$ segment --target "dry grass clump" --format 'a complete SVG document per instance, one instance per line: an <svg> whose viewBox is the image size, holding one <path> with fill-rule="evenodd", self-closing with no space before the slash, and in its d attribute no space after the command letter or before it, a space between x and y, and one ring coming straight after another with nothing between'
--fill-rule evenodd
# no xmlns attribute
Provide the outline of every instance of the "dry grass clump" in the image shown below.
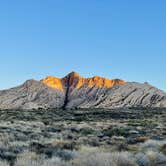
<svg viewBox="0 0 166 166"><path fill-rule="evenodd" d="M17 156L16 163L15 161L15 166L31 166L29 165L34 166L38 166L40 163L41 165L40 158L37 154L33 152L26 151Z"/></svg>
<svg viewBox="0 0 166 166"><path fill-rule="evenodd" d="M140 149L142 151L146 151L148 149L152 149L156 151L157 150L158 152L165 143L166 145L166 141L161 141L153 140L149 140L145 142L146 143L141 144Z"/></svg>
<svg viewBox="0 0 166 166"><path fill-rule="evenodd" d="M166 154L165 156L163 152L162 154L162 150L161 150L164 145L165 145L165 141L147 140L149 141L147 141L140 146L140 153L136 154L135 159L136 157L136 161L139 166L146 166L157 165L157 163L164 162L166 162Z"/></svg>
<svg viewBox="0 0 166 166"><path fill-rule="evenodd" d="M68 141L55 139L51 144L52 144L52 146L57 148L64 149L70 149L70 150L74 149L74 145L75 146L72 142Z"/></svg>
<svg viewBox="0 0 166 166"><path fill-rule="evenodd" d="M61 158L55 157L51 159L47 159L43 162L42 166L68 166L71 164L68 164L60 159Z"/></svg>
<svg viewBox="0 0 166 166"><path fill-rule="evenodd" d="M80 146L80 150L79 151L75 151L73 156L72 152L74 151L59 151L49 158L48 156L43 153L37 154L39 153L28 151L28 150L21 153L17 155L17 157L14 163L14 166L68 166L149 166L156 165L161 162L166 162L166 155L162 153L161 149L164 149L166 145L164 141L156 141L150 140L140 145L139 151L134 154L133 154L129 152L114 152L106 151L105 149L96 147L84 146ZM64 142L60 140L56 140L53 144L57 145L65 143L65 140ZM10 165L6 162L1 160L0 162L0 166L8 166ZM68 152L67 156L72 155L69 159L65 160L65 156Z"/></svg>
<svg viewBox="0 0 166 166"><path fill-rule="evenodd" d="M9 164L5 161L0 161L0 166L9 166Z"/></svg>
<svg viewBox="0 0 166 166"><path fill-rule="evenodd" d="M145 153L146 155L149 159L152 164L164 161L166 161L166 156L160 152L157 152L156 150L156 152L152 150L150 150Z"/></svg>
<svg viewBox="0 0 166 166"><path fill-rule="evenodd" d="M75 166L136 166L136 163L135 163L131 154L127 152L108 153L100 152L102 153L96 152L97 153L93 152L94 153L82 153L78 154L76 158L72 161L72 165Z"/></svg>
<svg viewBox="0 0 166 166"><path fill-rule="evenodd" d="M75 158L73 159L72 164L75 166L83 166L81 165L88 166L135 166L149 166L156 165L161 162L166 162L166 155L163 154L165 153L162 153L161 149L165 149L166 145L164 141L160 141L148 140L148 141L142 144L141 143L140 150L135 154L133 154L129 152L105 152L100 149L96 148L84 147L82 147Z"/></svg>
<svg viewBox="0 0 166 166"><path fill-rule="evenodd" d="M17 159L14 165L15 166L42 166L40 165L45 166L67 166L66 163L59 158L58 157L48 158L46 156L42 155L37 155L36 153L27 151L23 153L19 155L18 155Z"/></svg>

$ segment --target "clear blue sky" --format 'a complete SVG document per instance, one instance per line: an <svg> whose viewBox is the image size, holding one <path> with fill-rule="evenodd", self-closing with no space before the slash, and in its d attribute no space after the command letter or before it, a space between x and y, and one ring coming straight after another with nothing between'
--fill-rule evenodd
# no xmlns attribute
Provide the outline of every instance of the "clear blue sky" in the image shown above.
<svg viewBox="0 0 166 166"><path fill-rule="evenodd" d="M164 0L4 0L0 2L0 89L8 88L18 85L31 78L40 79L48 75L53 75L62 77L71 71L78 71L81 75L86 76L99 75L110 78L121 78L130 81L144 82L147 81L161 89L166 90L166 1Z"/></svg>

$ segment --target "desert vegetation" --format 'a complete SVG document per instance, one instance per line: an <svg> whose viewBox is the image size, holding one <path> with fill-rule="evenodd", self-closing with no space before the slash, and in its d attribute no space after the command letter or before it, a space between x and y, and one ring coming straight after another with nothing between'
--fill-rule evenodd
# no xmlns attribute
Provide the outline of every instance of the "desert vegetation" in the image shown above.
<svg viewBox="0 0 166 166"><path fill-rule="evenodd" d="M102 109L86 109L64 110L45 110L41 109L37 110L0 110L0 166L51 166L131 166L162 166L166 165L166 109L140 109L134 108L132 109L116 109L112 110Z"/></svg>

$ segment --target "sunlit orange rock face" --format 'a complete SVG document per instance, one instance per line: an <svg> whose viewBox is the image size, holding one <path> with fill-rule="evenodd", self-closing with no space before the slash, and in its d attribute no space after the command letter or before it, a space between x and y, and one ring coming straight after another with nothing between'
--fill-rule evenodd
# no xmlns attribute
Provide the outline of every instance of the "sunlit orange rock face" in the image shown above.
<svg viewBox="0 0 166 166"><path fill-rule="evenodd" d="M43 83L50 87L54 89L63 90L63 86L62 82L60 78L58 78L51 76L46 77L45 79L41 80Z"/></svg>
<svg viewBox="0 0 166 166"><path fill-rule="evenodd" d="M82 87L87 87L91 88L95 86L101 88L110 88L116 85L124 85L125 83L125 81L119 79L115 79L111 80L98 76L95 76L91 78L84 78L78 75L80 74L77 74L79 73L73 72L62 78L57 78L52 76L48 76L48 77L42 80L41 81L48 86L55 89L62 90L66 88L67 87L73 87L77 89L80 89Z"/></svg>

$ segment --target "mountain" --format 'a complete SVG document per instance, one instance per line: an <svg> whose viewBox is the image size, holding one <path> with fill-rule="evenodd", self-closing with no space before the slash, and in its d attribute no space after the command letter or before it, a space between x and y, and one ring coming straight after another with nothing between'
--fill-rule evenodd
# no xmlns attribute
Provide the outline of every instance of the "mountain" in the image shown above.
<svg viewBox="0 0 166 166"><path fill-rule="evenodd" d="M23 85L13 88L6 90L0 91L0 109L27 109L50 108L64 108L62 109L71 108L107 108L130 107L166 107L166 93L152 86L147 83L125 82L124 80L116 79L110 80L99 76L95 76L91 78L85 78L81 77L78 73L72 72L63 78L59 78L51 76L49 76L41 80L42 81L30 80L26 81Z"/></svg>
<svg viewBox="0 0 166 166"><path fill-rule="evenodd" d="M69 89L71 87L78 89L79 89L85 86L91 88L95 86L99 87L100 88L110 88L116 85L124 85L125 83L125 81L117 79L111 80L104 78L103 78L99 76L95 76L91 78L84 78L80 76L79 75L79 74L75 72L71 72L73 73L70 73L66 76L63 78L59 78L51 76L46 77L45 79L41 80L41 82L54 89L62 90L68 87L69 85Z"/></svg>

